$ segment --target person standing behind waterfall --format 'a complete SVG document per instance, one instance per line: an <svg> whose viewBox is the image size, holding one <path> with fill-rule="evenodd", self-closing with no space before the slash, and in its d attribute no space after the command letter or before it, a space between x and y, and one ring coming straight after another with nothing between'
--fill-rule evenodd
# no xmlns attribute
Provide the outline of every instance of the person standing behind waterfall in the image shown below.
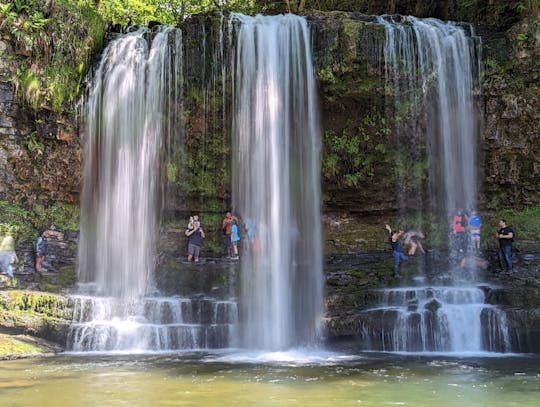
<svg viewBox="0 0 540 407"><path fill-rule="evenodd" d="M232 226L234 221L238 222L238 218L232 215L231 212L227 212L225 217L222 222L222 227L224 235L224 241L226 254L230 259L232 252Z"/></svg>
<svg viewBox="0 0 540 407"><path fill-rule="evenodd" d="M408 256L405 255L401 250L401 244L399 240L403 234L403 231L392 231L391 227L387 224L385 227L389 234L389 241L394 259L394 272L393 276L397 278L397 277L401 277L399 270L400 264L402 260L408 260Z"/></svg>
<svg viewBox="0 0 540 407"><path fill-rule="evenodd" d="M473 210L469 219L468 223L469 223L468 227L470 236L470 240L472 247L476 252L480 252L481 234L481 229L482 223L481 218L478 214L477 211Z"/></svg>
<svg viewBox="0 0 540 407"><path fill-rule="evenodd" d="M202 239L205 238L205 234L203 230L200 222L198 218L198 214L193 216L193 222L190 218L190 223L185 233L188 238L188 263L194 258L194 262L198 264L202 243Z"/></svg>
<svg viewBox="0 0 540 407"><path fill-rule="evenodd" d="M240 240L238 229L237 221L233 221L233 223L231 229L231 237L233 254L232 260L238 260L239 258L238 243Z"/></svg>
<svg viewBox="0 0 540 407"><path fill-rule="evenodd" d="M512 254L512 243L514 240L514 233L513 229L509 227L504 219L500 219L499 224L500 228L496 234L496 237L499 241L499 249L498 253L500 265L503 272L513 273Z"/></svg>
<svg viewBox="0 0 540 407"><path fill-rule="evenodd" d="M454 246L459 252L464 252L467 248L467 238L466 229L468 226L468 218L464 212L460 208L453 217L452 222L452 230L453 234Z"/></svg>

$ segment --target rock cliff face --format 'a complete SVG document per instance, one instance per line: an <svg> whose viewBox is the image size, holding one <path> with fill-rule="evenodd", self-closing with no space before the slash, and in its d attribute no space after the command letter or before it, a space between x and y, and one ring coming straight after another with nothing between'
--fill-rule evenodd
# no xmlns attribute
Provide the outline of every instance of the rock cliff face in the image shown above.
<svg viewBox="0 0 540 407"><path fill-rule="evenodd" d="M308 15L313 35L315 64L319 82L324 140L323 176L326 211L343 210L362 213L395 211L398 205L394 192L400 187L417 192L416 185L397 185L400 181L389 165L395 157L395 143L410 143L415 134L391 135L390 121L384 113L384 74L380 59L385 32L371 17L350 13L321 13ZM481 138L483 177L481 201L489 209L534 205L540 203L540 192L536 187L540 174L539 134L536 125L539 115L539 45L538 22L532 18L518 23L505 32L495 32L483 26L480 30L484 44L484 64L483 93L477 97L482 108L484 128ZM70 113L61 118L45 110L37 111L20 104L13 82L18 67L9 57L11 50L9 39L5 38L0 43L1 58L0 66L0 166L3 176L0 182L0 199L26 203L77 202L80 188L81 166L81 133L75 117ZM215 208L222 211L229 197L228 188L223 182L229 179L229 166L223 164L229 153L226 130L229 126L220 119L230 120L214 98L222 95L208 93L208 86L216 87L218 66L211 65L219 51L219 44L207 42L205 50L190 49L193 63L205 62L208 66L204 72L186 68L186 77L193 81L186 93L186 101L199 107L190 110L186 116L187 151L204 149L216 163L198 169L196 162L178 175L193 172L204 178L204 183L176 188L192 207L199 204L201 194L217 197ZM219 31L219 24L208 18L185 28L187 34L201 31L201 24L210 24L209 34ZM403 153L420 166L424 154L412 149ZM357 145L350 145L350 139L358 140ZM209 53L203 61L201 51Z"/></svg>
<svg viewBox="0 0 540 407"><path fill-rule="evenodd" d="M486 206L492 208L511 207L538 204L540 197L540 190L538 186L540 178L540 132L537 125L540 115L540 26L539 19L533 17L516 24L502 36L494 36L486 35L485 56L486 71L484 81L484 98L485 102L484 129L482 144L484 148L484 168L485 176L484 189Z"/></svg>
<svg viewBox="0 0 540 407"><path fill-rule="evenodd" d="M312 13L308 17L312 30L316 71L319 82L323 137L323 165L324 209L326 213L343 212L358 215L395 213L404 203L398 201L396 192L400 187L411 192L410 196L427 193L410 179L402 186L399 174L392 170L397 144L411 146L403 153L415 172L424 172L425 153L412 147L415 135L405 133L394 136L384 109L385 88L383 68L380 64L384 32L372 17L351 13ZM521 21L506 21L497 28L480 25L477 30L483 39L483 88L476 100L483 113L483 129L479 142L482 147L478 158L482 171L480 203L483 210L540 205L540 133L537 128L540 115L540 38L537 15ZM76 203L79 198L81 171L81 132L74 114L67 112L61 117L45 110L37 111L20 103L13 81L18 65L9 57L12 52L9 38L1 38L0 46L0 200L20 203L30 210L37 204L48 206L55 202ZM220 43L214 41L190 45L186 77L193 82L185 91L185 147L173 156L178 161L170 164L170 184L165 205L171 214L207 209L206 222L219 223L219 214L230 204L228 158L230 154L229 107L223 105L220 87L221 63L227 56L220 55ZM386 275L389 265L379 258L383 265L359 272L341 272L335 263L330 266L328 303L330 332L335 336L355 335L353 310L370 302L369 288L388 283ZM529 331L516 332L516 341L531 343L538 338L538 303L524 303L522 299L529 295L538 296L537 290L518 289L507 282L511 290L492 294L491 299L509 308L509 319L514 327L529 326ZM452 17L469 16L443 5L450 2L410 2L414 7L396 8L392 12L414 13L416 9L423 16ZM224 29L219 20L202 18L186 24L185 32L209 37ZM59 267L76 261L76 234L61 249ZM381 238L364 233L357 245L373 249L369 242ZM32 263L32 247L27 243L22 249L28 269ZM326 251L348 250L338 241L333 241ZM176 166L182 157L196 157L183 169ZM339 220L328 221L329 229L341 225ZM414 208L414 200L404 204ZM219 231L210 229L220 240Z"/></svg>
<svg viewBox="0 0 540 407"><path fill-rule="evenodd" d="M35 203L47 204L56 201L73 203L78 201L81 167L80 139L74 115L68 113L61 117L46 110L36 111L29 107L21 104L14 85L18 67L16 60L9 57L14 55L8 38L2 38L0 42L0 111L0 184L0 200L22 203L30 208Z"/></svg>

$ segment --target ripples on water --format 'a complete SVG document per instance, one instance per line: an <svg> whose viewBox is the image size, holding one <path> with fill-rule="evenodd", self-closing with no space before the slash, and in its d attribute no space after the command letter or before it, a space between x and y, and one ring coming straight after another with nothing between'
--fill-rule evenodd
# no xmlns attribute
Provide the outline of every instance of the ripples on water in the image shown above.
<svg viewBox="0 0 540 407"><path fill-rule="evenodd" d="M486 406L537 406L540 395L540 360L537 356L494 358L459 358L366 354L359 356L301 351L297 352L214 354L191 353L162 355L112 356L80 356L68 355L50 358L0 362L0 406L7 406L160 406L350 406L354 405L371 406Z"/></svg>

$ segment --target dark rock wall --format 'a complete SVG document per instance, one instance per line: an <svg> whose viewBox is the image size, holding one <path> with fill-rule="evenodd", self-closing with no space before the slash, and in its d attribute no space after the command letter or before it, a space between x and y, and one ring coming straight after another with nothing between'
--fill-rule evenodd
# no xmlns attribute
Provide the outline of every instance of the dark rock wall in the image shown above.
<svg viewBox="0 0 540 407"><path fill-rule="evenodd" d="M396 211L398 188L408 188L415 193L425 193L416 185L398 185L400 179L392 165L395 159L396 143L411 140L412 134L391 135L391 118L385 117L383 68L380 64L384 33L382 27L373 23L373 17L334 12L308 15L312 30L316 71L319 82L323 139L323 176L326 211L344 210L359 213ZM531 18L520 22L507 31L493 33L492 28L480 27L479 31L484 39L484 90L479 99L483 112L484 131L480 140L483 148L480 159L484 177L481 199L486 208L522 207L539 204L540 150L537 123L539 116L539 47L538 22ZM186 78L190 81L185 90L185 130L182 153L176 152L174 160L187 162L187 168L174 167L174 177L183 182L170 183L167 205L175 211L192 211L208 205L218 213L226 209L229 199L230 165L226 163L230 155L230 104L224 104L221 79L221 64L229 58L226 43L223 51L215 36L220 29L226 31L226 26L215 19L197 19L185 28L187 59ZM47 111L36 111L20 104L12 80L18 68L9 58L2 57L0 64L0 169L3 175L0 181L0 199L25 203L77 202L80 188L81 168L81 132L72 113L60 118ZM0 46L4 56L10 53L9 40L3 39ZM204 41L204 47L193 43L190 34ZM416 151L402 152L414 159Z"/></svg>
<svg viewBox="0 0 540 407"><path fill-rule="evenodd" d="M0 200L19 202L29 207L36 202L45 204L57 201L73 203L78 202L81 173L81 162L80 139L74 115L67 112L64 118L45 110L36 111L29 107L22 105L16 91L13 78L17 75L18 66L14 59L8 58L13 52L8 39L4 38L0 40L0 171Z"/></svg>

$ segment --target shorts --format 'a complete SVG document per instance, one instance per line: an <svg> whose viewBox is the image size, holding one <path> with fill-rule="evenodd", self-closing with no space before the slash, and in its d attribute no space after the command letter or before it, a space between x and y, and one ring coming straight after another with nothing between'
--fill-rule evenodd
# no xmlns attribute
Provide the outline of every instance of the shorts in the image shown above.
<svg viewBox="0 0 540 407"><path fill-rule="evenodd" d="M232 243L231 234L227 234L225 235L224 236L224 240L226 248L230 248Z"/></svg>
<svg viewBox="0 0 540 407"><path fill-rule="evenodd" d="M199 257L201 247L197 245L193 244L189 243L191 244L188 244L188 254L197 258Z"/></svg>

